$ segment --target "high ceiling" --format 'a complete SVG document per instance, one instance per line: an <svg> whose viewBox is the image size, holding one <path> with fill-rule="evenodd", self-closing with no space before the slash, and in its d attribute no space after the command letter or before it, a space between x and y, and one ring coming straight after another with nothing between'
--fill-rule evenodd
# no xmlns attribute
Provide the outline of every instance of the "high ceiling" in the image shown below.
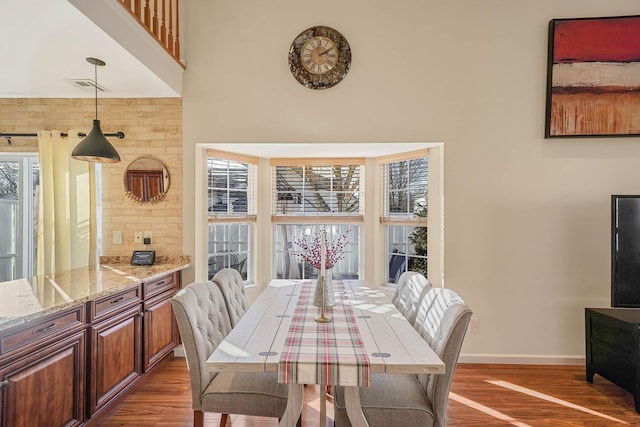
<svg viewBox="0 0 640 427"><path fill-rule="evenodd" d="M175 97L180 95L138 59L110 37L67 0L0 0L3 20L0 26L0 56L2 64L0 75L0 98L74 98L95 97L94 88L80 88L71 83L75 80L94 80L94 67L86 61L86 57L96 57L106 62L106 66L98 68L98 84L110 91L104 93L100 92L98 97Z"/></svg>

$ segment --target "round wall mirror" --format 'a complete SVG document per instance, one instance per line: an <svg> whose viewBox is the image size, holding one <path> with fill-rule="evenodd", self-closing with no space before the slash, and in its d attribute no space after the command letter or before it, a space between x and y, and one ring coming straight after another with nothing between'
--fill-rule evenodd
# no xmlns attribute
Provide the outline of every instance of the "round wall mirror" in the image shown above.
<svg viewBox="0 0 640 427"><path fill-rule="evenodd" d="M168 191L169 185L169 175L166 166L159 160L149 157L140 157L129 164L126 170L124 178L124 185L127 196L136 201L143 203L154 203L162 199Z"/></svg>

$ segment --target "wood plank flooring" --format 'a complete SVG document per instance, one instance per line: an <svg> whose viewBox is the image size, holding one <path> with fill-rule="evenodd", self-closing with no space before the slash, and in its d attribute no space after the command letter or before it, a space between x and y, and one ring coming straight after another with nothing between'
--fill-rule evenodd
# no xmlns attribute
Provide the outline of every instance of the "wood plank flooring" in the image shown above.
<svg viewBox="0 0 640 427"><path fill-rule="evenodd" d="M596 427L619 426L640 426L640 414L635 412L632 394L596 375L593 385L585 382L584 366L496 365L470 364L459 364L455 374L449 401L447 427L500 427L504 426L531 427L547 427L583 426ZM184 359L176 358L165 363L149 375L120 403L109 411L96 425L105 427L124 426L160 426L175 427L192 425L191 396L189 380ZM319 387L309 386L305 388L303 415L303 426L319 426ZM232 415L228 427L260 427L277 426L277 420L273 419ZM205 414L205 426L219 426L219 414ZM332 403L327 403L328 426L332 425Z"/></svg>

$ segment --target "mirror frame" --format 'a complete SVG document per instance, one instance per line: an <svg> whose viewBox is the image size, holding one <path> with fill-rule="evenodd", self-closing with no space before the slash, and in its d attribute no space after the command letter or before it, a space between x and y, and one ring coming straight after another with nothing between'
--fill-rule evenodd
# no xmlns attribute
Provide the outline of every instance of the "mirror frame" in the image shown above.
<svg viewBox="0 0 640 427"><path fill-rule="evenodd" d="M123 183L126 196L132 200L139 203L144 204L148 203L153 204L158 202L166 196L170 186L170 176L166 165L160 160L151 156L141 156L130 162L126 168L123 175ZM140 161L154 162L158 164L162 172L162 183L163 191L156 195L146 198L142 195L136 194L129 184L129 175L130 171L135 171L144 170L146 169L132 169L132 165ZM157 171L157 169L148 169L150 170ZM146 183L149 185L150 181ZM149 189L151 191L150 186Z"/></svg>

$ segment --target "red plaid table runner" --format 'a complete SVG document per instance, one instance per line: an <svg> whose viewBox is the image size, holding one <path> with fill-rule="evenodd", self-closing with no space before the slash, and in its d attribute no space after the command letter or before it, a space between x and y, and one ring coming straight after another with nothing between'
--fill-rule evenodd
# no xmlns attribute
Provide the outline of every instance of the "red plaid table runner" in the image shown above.
<svg viewBox="0 0 640 427"><path fill-rule="evenodd" d="M279 362L278 375L279 382L286 383L339 385L348 386L370 386L370 371L369 360L357 326L351 305L342 303L349 298L342 280L334 280L333 284L336 294L336 306L326 307L325 315L333 319L328 323L319 323L314 320L320 313L320 309L312 304L315 287L315 282L305 281L301 287L301 291Z"/></svg>

